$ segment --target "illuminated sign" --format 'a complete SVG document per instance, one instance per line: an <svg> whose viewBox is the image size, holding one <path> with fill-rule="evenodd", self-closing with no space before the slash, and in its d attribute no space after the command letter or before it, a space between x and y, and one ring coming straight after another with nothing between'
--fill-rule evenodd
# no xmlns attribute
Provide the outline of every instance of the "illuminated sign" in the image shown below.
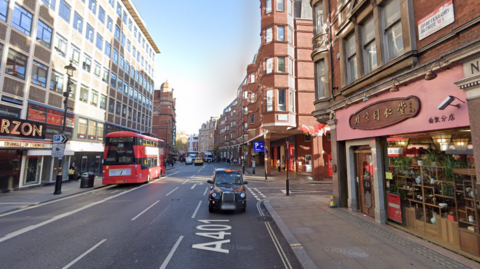
<svg viewBox="0 0 480 269"><path fill-rule="evenodd" d="M11 148L52 148L52 144L48 143L32 142L11 141L0 141L0 147Z"/></svg>
<svg viewBox="0 0 480 269"><path fill-rule="evenodd" d="M0 135L11 136L23 137L36 138L45 139L45 125L40 123L25 120L17 119L11 119L3 117L0 120Z"/></svg>

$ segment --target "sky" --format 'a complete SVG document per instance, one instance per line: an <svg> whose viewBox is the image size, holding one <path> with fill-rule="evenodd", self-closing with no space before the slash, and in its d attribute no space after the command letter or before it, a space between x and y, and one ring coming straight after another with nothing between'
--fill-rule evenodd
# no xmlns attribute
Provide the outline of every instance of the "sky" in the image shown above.
<svg viewBox="0 0 480 269"><path fill-rule="evenodd" d="M173 0L132 0L146 25L147 29L161 52L155 59L155 89L159 89L163 82L168 81L169 87L174 89L174 95L176 99L177 133L198 134L201 124L207 122L212 116L217 117L221 115L224 109L235 99L237 90L245 77L247 65L251 63L260 46L260 0L189 0L185 1Z"/></svg>

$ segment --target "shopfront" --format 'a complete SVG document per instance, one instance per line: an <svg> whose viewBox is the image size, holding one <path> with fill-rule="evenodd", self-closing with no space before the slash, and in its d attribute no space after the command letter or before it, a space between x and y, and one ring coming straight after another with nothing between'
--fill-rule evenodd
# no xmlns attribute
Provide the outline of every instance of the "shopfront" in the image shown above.
<svg viewBox="0 0 480 269"><path fill-rule="evenodd" d="M435 81L414 80L396 92L383 93L352 105L345 109L336 111L337 129L337 140L345 142L348 194L348 208L374 218L377 222L390 224L441 245L465 254L480 258L480 202L478 194L480 186L477 182L468 104L466 100L466 94L453 83L463 77L463 67L458 65L439 73Z"/></svg>

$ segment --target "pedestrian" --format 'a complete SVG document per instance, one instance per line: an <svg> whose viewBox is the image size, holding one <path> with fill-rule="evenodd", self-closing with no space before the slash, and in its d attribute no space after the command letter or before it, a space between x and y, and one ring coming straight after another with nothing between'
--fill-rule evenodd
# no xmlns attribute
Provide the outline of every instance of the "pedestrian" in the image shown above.
<svg viewBox="0 0 480 269"><path fill-rule="evenodd" d="M277 159L277 166L278 172L281 172L280 159Z"/></svg>
<svg viewBox="0 0 480 269"><path fill-rule="evenodd" d="M71 181L76 180L76 175L77 171L76 171L77 169L74 162L73 161L70 165L69 172L69 180Z"/></svg>

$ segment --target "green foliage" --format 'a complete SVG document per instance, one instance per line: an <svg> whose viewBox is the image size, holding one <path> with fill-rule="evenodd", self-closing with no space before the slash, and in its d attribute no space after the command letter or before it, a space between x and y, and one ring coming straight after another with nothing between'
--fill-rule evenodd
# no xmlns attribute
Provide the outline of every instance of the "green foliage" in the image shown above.
<svg viewBox="0 0 480 269"><path fill-rule="evenodd" d="M428 149L424 152L426 152L426 156L425 161L427 165L431 165L434 162L439 162L440 160L440 156L435 149Z"/></svg>

